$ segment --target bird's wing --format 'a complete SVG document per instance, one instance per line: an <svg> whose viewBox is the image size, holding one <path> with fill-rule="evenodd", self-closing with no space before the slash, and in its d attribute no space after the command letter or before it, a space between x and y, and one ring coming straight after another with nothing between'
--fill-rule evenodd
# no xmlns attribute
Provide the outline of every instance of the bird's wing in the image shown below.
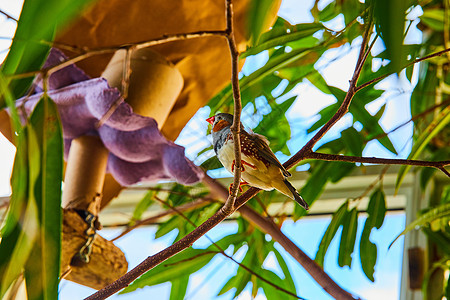
<svg viewBox="0 0 450 300"><path fill-rule="evenodd" d="M290 177L291 175L279 161L276 157L272 151L269 146L269 142L266 137L252 132L248 134L249 138L254 142L257 147L258 151L258 154L263 158L267 160L268 162L273 164L280 168L282 172L285 177Z"/></svg>

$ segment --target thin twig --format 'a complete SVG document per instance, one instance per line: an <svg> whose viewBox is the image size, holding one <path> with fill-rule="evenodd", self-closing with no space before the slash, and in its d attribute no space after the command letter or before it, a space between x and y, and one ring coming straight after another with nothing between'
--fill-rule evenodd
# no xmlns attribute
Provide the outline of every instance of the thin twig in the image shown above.
<svg viewBox="0 0 450 300"><path fill-rule="evenodd" d="M2 15L6 16L7 19L10 19L16 22L18 22L18 20L14 17L2 10L0 10L0 14L4 14Z"/></svg>
<svg viewBox="0 0 450 300"><path fill-rule="evenodd" d="M351 101L353 97L356 92L356 87L357 81L360 75L362 68L364 64L365 53L367 46L370 34L372 30L372 21L370 16L369 18L370 20L367 26L363 37L363 41L360 50L354 73L350 82L350 85L346 95L341 105L337 111L329 121L307 142L305 146L287 161L284 165L285 167L289 168L296 164L295 162L301 161L306 153L312 151L312 149L315 145L325 134L328 130L348 112Z"/></svg>
<svg viewBox="0 0 450 300"><path fill-rule="evenodd" d="M449 177L450 177L450 173L443 167L439 167L440 170Z"/></svg>
<svg viewBox="0 0 450 300"><path fill-rule="evenodd" d="M389 166L386 166L381 172L380 174L375 181L368 186L362 194L355 198L351 199L349 200L353 202L359 201L365 197L379 182L383 180L384 176L389 168Z"/></svg>
<svg viewBox="0 0 450 300"><path fill-rule="evenodd" d="M230 194L224 205L224 209L231 211L234 211L234 203L238 193L241 176L241 148L240 135L241 125L240 120L242 107L239 84L239 52L238 52L234 36L233 23L233 5L231 0L226 0L226 30L227 34L226 36L229 47L231 58L231 84L233 92L234 106L234 117L232 126L230 128L233 136L235 160L234 161L234 180L230 190Z"/></svg>
<svg viewBox="0 0 450 300"><path fill-rule="evenodd" d="M111 239L112 242L124 236L133 230L141 226L151 224L164 217L174 214L176 211L174 210L166 210L156 215L142 220L136 221L134 225L130 226L129 226L122 232L117 236L115 238ZM181 211L182 212L188 211L201 207L211 202L204 199L200 199L181 205L177 207L177 210Z"/></svg>
<svg viewBox="0 0 450 300"><path fill-rule="evenodd" d="M421 160L401 159L392 159L373 157L366 157L350 156L342 155L330 154L315 152L310 151L305 154L305 158L318 159L316 160L334 161L356 163L369 163L373 164L394 165L406 165L417 166L438 168L439 169L445 166L450 165L450 161L425 161Z"/></svg>
<svg viewBox="0 0 450 300"><path fill-rule="evenodd" d="M413 116L407 121L399 125L393 129L388 132L384 132L373 137L368 140L367 141L367 142L371 140L376 140L388 135L405 126L411 122L428 114L434 111L438 108L442 106L446 106L446 105L450 104L450 99L447 99L447 100L435 105L420 113L414 116Z"/></svg>
<svg viewBox="0 0 450 300"><path fill-rule="evenodd" d="M227 32L224 30L213 30L209 31L198 31L190 33L186 33L169 35L165 35L161 37L141 42L130 44L125 44L116 46L93 48L92 49L86 48L81 49L82 53L75 56L47 69L45 69L10 75L7 76L8 79L20 79L30 77L47 72L50 74L55 72L68 66L91 57L106 54L111 54L121 49L126 49L133 48L137 50L139 49L176 41L205 37L216 36L226 36ZM74 47L72 48L78 50L75 52L80 52L80 48ZM66 49L73 46L65 45ZM40 43L45 43L53 45L53 43L45 42Z"/></svg>
<svg viewBox="0 0 450 300"><path fill-rule="evenodd" d="M448 52L450 52L450 48L448 48L441 51L439 51L415 60L407 64L403 67L403 69L420 62L434 57L440 56ZM383 79L395 73L396 72L390 72L383 75L368 81L367 82L360 85L355 88L355 92L356 92L372 84L382 80Z"/></svg>

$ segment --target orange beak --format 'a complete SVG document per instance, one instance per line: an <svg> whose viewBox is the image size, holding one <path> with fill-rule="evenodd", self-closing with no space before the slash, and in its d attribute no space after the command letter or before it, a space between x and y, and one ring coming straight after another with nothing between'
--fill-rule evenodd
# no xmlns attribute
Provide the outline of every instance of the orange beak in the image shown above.
<svg viewBox="0 0 450 300"><path fill-rule="evenodd" d="M205 120L212 125L213 125L215 120L215 116L213 116L207 119Z"/></svg>

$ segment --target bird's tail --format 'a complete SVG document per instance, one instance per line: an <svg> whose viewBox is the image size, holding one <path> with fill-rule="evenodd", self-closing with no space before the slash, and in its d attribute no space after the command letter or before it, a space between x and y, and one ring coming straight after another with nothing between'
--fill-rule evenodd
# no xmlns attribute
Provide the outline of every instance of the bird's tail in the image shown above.
<svg viewBox="0 0 450 300"><path fill-rule="evenodd" d="M301 206L306 210L309 210L309 206L306 202L300 195L292 184L286 179L285 178L284 183L288 188L294 197L294 200Z"/></svg>

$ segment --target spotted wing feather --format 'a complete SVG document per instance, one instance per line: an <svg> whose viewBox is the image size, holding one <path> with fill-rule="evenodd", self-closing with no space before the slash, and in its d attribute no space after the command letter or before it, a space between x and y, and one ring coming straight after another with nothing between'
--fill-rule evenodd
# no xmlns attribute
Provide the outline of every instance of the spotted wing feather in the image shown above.
<svg viewBox="0 0 450 300"><path fill-rule="evenodd" d="M266 137L263 136L255 133L251 133L247 135L255 144L258 150L258 154L264 159L280 168L282 172L285 177L290 177L291 175L278 160L272 151L269 146L269 143Z"/></svg>

